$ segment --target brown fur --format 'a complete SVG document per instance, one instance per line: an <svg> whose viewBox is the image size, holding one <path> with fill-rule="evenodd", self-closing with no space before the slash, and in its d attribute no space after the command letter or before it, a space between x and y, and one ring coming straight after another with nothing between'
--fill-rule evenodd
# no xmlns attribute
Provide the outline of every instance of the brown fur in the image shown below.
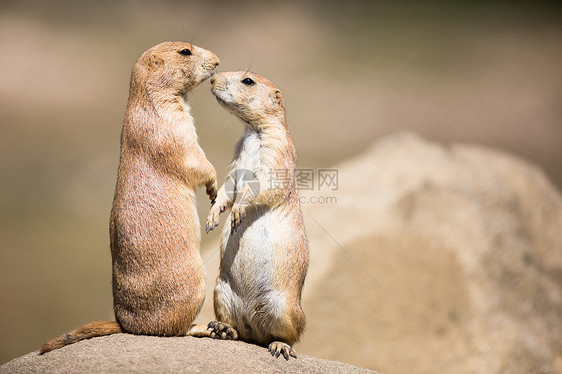
<svg viewBox="0 0 562 374"><path fill-rule="evenodd" d="M121 151L116 188L110 220L110 230L113 271L113 291L116 322L98 322L85 325L60 338L45 343L42 353L87 338L121 332L165 336L186 335L203 303L205 291L205 277L199 252L200 228L195 205L195 188L205 186L212 201L216 196L216 172L199 146L186 98L188 92L213 74L219 59L211 52L184 42L165 42L149 49L140 56L132 70L129 99L121 136ZM193 54L186 56L177 52L188 48Z"/></svg>
<svg viewBox="0 0 562 374"><path fill-rule="evenodd" d="M111 321L96 321L82 326L62 336L47 341L40 347L40 354L42 354L82 340L100 336L109 335L123 332L118 323Z"/></svg>

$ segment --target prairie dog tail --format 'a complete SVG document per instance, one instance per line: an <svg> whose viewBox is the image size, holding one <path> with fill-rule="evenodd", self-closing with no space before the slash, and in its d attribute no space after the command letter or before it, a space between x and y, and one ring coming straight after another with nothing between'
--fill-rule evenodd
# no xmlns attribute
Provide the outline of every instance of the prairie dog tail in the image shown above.
<svg viewBox="0 0 562 374"><path fill-rule="evenodd" d="M122 333L123 331L118 323L113 321L96 321L84 325L62 336L47 341L40 347L40 355L48 352L79 341L91 338L119 333Z"/></svg>

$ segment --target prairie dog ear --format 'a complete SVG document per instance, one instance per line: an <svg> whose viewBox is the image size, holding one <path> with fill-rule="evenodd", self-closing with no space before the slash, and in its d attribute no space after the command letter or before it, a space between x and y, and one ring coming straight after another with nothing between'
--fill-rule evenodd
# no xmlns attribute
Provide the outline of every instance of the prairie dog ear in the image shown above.
<svg viewBox="0 0 562 374"><path fill-rule="evenodd" d="M270 95L273 105L276 106L280 106L282 99L282 95L280 90L276 90Z"/></svg>
<svg viewBox="0 0 562 374"><path fill-rule="evenodd" d="M149 67L151 70L155 70L164 64L164 60L155 53L154 53L150 56L149 61Z"/></svg>

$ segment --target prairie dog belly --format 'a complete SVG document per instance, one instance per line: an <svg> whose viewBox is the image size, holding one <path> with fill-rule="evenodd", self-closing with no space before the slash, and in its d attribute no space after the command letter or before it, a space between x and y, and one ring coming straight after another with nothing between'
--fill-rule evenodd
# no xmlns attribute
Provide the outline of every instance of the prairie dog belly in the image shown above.
<svg viewBox="0 0 562 374"><path fill-rule="evenodd" d="M240 330L240 334L244 339L260 342L269 340L268 327L273 321L281 318L285 315L287 307L287 300L285 290L276 282L280 275L275 273L280 267L285 251L283 237L279 231L273 228L286 226L287 215L281 209L270 210L266 207L259 206L248 209L246 218L238 229L231 236L230 227L226 226L223 238L223 245L224 251L222 255L221 268L216 290L217 295L229 305L230 312Z"/></svg>
<svg viewBox="0 0 562 374"><path fill-rule="evenodd" d="M276 211L272 211L262 206L256 206L247 210L246 217L239 228L231 234L229 226L225 226L223 237L223 255L221 267L231 279L246 289L263 289L263 287L271 287L274 276L276 254L274 250L278 244L278 236L272 229L273 225L284 218Z"/></svg>

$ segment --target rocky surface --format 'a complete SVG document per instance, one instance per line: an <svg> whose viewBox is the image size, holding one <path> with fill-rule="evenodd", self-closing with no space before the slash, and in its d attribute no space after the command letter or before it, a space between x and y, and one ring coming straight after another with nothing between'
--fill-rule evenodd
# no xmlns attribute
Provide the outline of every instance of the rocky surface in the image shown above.
<svg viewBox="0 0 562 374"><path fill-rule="evenodd" d="M204 338L179 337L169 338L117 334L111 336L96 338L70 345L43 355L33 352L11 361L0 367L0 373L153 373L324 373L375 373L372 371L344 364L301 355L296 359L287 360L272 357L265 348L236 341L222 341Z"/></svg>

